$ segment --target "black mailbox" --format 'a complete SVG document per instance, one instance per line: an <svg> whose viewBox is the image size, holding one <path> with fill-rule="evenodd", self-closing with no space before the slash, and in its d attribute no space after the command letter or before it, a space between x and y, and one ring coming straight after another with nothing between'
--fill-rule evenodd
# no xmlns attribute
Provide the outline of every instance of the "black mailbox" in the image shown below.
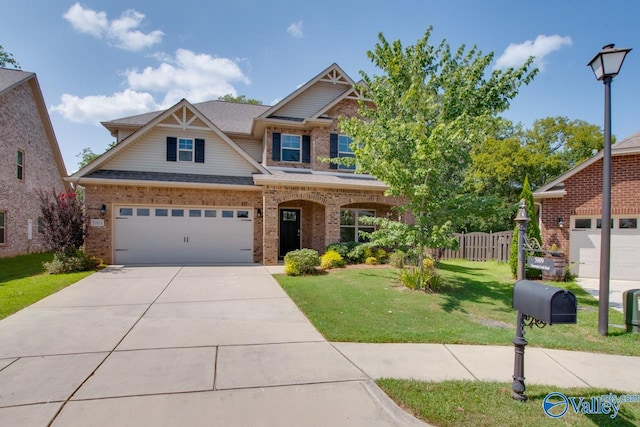
<svg viewBox="0 0 640 427"><path fill-rule="evenodd" d="M520 280L516 282L513 291L513 308L530 317L541 321L550 325L555 324L574 324L577 320L577 301L575 295L569 291L544 284L528 280Z"/></svg>

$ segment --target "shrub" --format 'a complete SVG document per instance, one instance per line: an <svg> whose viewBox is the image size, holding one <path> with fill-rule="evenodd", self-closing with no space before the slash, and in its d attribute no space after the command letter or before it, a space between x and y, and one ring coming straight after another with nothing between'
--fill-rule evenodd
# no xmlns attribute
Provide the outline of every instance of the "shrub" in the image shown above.
<svg viewBox="0 0 640 427"><path fill-rule="evenodd" d="M378 263L378 259L375 257L371 256L371 257L366 258L365 263L368 265L377 265Z"/></svg>
<svg viewBox="0 0 640 427"><path fill-rule="evenodd" d="M333 250L337 252L341 255L343 259L347 260L347 254L355 248L359 244L356 242L350 241L352 242L338 242L330 244L325 250L325 251Z"/></svg>
<svg viewBox="0 0 640 427"><path fill-rule="evenodd" d="M51 274L59 274L83 271L91 270L97 267L101 264L100 260L94 257L90 257L82 251L71 246L63 251L56 252L52 261L43 263L45 270Z"/></svg>
<svg viewBox="0 0 640 427"><path fill-rule="evenodd" d="M365 262L366 259L372 256L371 250L368 246L364 244L359 245L354 247L347 255L347 260L351 263L357 264Z"/></svg>
<svg viewBox="0 0 640 427"><path fill-rule="evenodd" d="M443 285L440 275L437 272L435 268L415 267L402 269L399 277L402 284L407 287L414 290L419 290L424 289L425 292L438 292L442 289Z"/></svg>
<svg viewBox="0 0 640 427"><path fill-rule="evenodd" d="M79 248L83 245L84 239L88 230L85 226L85 213L84 215L82 204L74 192L64 192L60 193L40 191L38 194L40 199L40 208L42 215L42 227L43 237L48 246L56 253L60 253L65 251L69 248Z"/></svg>
<svg viewBox="0 0 640 427"><path fill-rule="evenodd" d="M406 254L402 251L401 250L397 250L389 255L388 260L389 258L389 263L393 266L397 268L404 268L405 264L405 258Z"/></svg>
<svg viewBox="0 0 640 427"><path fill-rule="evenodd" d="M427 269L435 269L436 267L436 263L434 259L428 257L423 259L423 267Z"/></svg>
<svg viewBox="0 0 640 427"><path fill-rule="evenodd" d="M321 258L320 263L320 267L323 269L339 268L344 267L346 263L342 256L336 251L330 248Z"/></svg>
<svg viewBox="0 0 640 427"><path fill-rule="evenodd" d="M315 273L315 267L320 266L320 258L317 251L310 249L298 249L290 252L286 254L284 259L285 263L285 274L292 276L305 275Z"/></svg>
<svg viewBox="0 0 640 427"><path fill-rule="evenodd" d="M380 263L386 263L388 259L388 255L386 251L382 248L379 248L375 250L374 255Z"/></svg>

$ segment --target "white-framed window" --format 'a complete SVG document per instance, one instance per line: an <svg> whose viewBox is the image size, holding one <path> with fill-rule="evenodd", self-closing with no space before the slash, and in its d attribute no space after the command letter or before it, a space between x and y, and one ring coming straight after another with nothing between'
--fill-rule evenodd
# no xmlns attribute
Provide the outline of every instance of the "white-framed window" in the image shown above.
<svg viewBox="0 0 640 427"><path fill-rule="evenodd" d="M17 150L16 159L16 175L17 179L22 180L24 179L24 162L25 160L24 151L19 149Z"/></svg>
<svg viewBox="0 0 640 427"><path fill-rule="evenodd" d="M178 160L182 162L193 162L194 156L194 140L187 138L178 138Z"/></svg>
<svg viewBox="0 0 640 427"><path fill-rule="evenodd" d="M638 227L638 222L637 218L619 218L618 221L619 229L637 229Z"/></svg>
<svg viewBox="0 0 640 427"><path fill-rule="evenodd" d="M590 218L576 218L574 221L574 228L577 229L591 229L592 227L592 219Z"/></svg>
<svg viewBox="0 0 640 427"><path fill-rule="evenodd" d="M6 221L5 223L6 212L4 211L0 211L0 245L4 245L6 242Z"/></svg>
<svg viewBox="0 0 640 427"><path fill-rule="evenodd" d="M359 209L341 209L340 232L340 240L343 242L355 241L356 242L361 242L365 241L359 234L360 231L368 232L372 232L376 229L374 226L362 223L360 218L371 217L375 217L375 210Z"/></svg>
<svg viewBox="0 0 640 427"><path fill-rule="evenodd" d="M348 157L352 158L356 156L352 150L351 151L350 145L352 142L352 138L344 135L338 135L338 158L344 158ZM355 170L355 165L345 165L339 164L337 169L348 170Z"/></svg>
<svg viewBox="0 0 640 427"><path fill-rule="evenodd" d="M301 162L301 139L302 139L300 135L282 134L281 139L281 160L285 162Z"/></svg>

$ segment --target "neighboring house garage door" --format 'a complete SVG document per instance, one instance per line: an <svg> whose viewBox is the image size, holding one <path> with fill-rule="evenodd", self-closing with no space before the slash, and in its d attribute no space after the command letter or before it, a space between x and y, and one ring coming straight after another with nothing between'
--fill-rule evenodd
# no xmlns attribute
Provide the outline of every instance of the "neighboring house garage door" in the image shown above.
<svg viewBox="0 0 640 427"><path fill-rule="evenodd" d="M612 219L613 225L611 232L610 275L610 279L621 280L638 280L640 273L640 264L637 259L640 252L640 231L638 227L638 218L630 217L616 217ZM597 218L571 218L572 226L570 236L570 264L572 273L584 278L599 278L601 236L600 232L601 220Z"/></svg>
<svg viewBox="0 0 640 427"><path fill-rule="evenodd" d="M251 209L235 208L155 206L116 206L114 210L114 263L119 264L144 264L149 263L190 264L253 263L253 217Z"/></svg>

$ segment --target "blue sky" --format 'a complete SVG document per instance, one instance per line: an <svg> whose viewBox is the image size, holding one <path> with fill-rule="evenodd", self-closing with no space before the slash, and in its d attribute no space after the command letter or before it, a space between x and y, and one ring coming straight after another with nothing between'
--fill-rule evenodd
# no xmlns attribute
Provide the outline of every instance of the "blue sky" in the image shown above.
<svg viewBox="0 0 640 427"><path fill-rule="evenodd" d="M607 43L634 48L612 85L613 132L619 139L640 130L640 84L640 32L637 26L640 2L616 0L604 1L583 0L489 1L457 0L398 0L390 2L324 0L319 2L272 0L268 1L197 1L161 2L144 0L76 1L54 0L1 0L0 44L17 59L24 71L36 71L69 173L77 170L77 155L85 146L100 154L113 139L99 122L167 107L184 97L193 103L213 99L225 93L242 94L270 105L284 97L336 61L354 80L360 80L359 72L376 73L365 52L373 48L381 31L389 41L400 39L405 46L416 42L429 26L433 26L432 44L446 38L453 50L462 44L478 47L483 53L495 52L495 66L518 66L527 55L535 55L540 72L531 85L522 89L505 116L528 127L537 118L559 115L603 125L603 87L585 64Z"/></svg>

